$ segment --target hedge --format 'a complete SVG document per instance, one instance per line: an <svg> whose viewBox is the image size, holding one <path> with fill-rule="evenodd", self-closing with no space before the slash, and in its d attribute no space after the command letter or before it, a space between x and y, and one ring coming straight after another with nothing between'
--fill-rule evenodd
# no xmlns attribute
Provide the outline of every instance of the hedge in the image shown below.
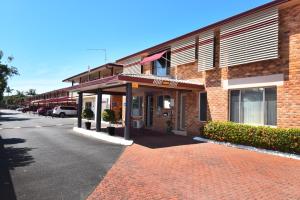
<svg viewBox="0 0 300 200"><path fill-rule="evenodd" d="M201 135L206 138L221 141L251 146L267 149L298 154L300 154L300 128L292 128L288 129L268 127L262 126L253 126L241 124L230 122L208 122L205 126L203 131L201 131Z"/></svg>

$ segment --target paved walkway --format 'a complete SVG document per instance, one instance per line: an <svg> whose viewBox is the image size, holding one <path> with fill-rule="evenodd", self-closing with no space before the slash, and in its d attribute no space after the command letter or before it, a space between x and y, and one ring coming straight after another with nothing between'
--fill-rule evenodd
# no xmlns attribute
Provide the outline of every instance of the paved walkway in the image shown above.
<svg viewBox="0 0 300 200"><path fill-rule="evenodd" d="M147 144L147 137L141 136L138 144L128 147L119 159L93 193L89 196L88 200L92 200L99 199L103 200L110 199L181 199L185 200L192 199L265 199L269 200L284 199L300 199L300 161L243 150L208 143L190 144L186 141L183 146L175 142L173 147L170 145L174 139L173 136L165 136L160 140L159 145ZM166 141L167 145L164 146L162 141ZM154 137L153 142L159 139ZM177 141L179 136L175 136Z"/></svg>

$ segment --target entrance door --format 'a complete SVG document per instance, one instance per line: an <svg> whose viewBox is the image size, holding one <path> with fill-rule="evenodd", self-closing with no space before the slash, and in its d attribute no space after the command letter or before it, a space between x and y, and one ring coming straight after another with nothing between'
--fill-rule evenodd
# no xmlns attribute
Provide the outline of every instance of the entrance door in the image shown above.
<svg viewBox="0 0 300 200"><path fill-rule="evenodd" d="M181 94L180 97L180 124L179 122L180 127L179 125L180 130L185 130L186 128L186 122L185 124L186 120L185 112L186 98L186 94Z"/></svg>
<svg viewBox="0 0 300 200"><path fill-rule="evenodd" d="M153 97L152 95L148 95L147 97L146 106L147 104L146 111L146 125L147 127L151 127L153 124Z"/></svg>

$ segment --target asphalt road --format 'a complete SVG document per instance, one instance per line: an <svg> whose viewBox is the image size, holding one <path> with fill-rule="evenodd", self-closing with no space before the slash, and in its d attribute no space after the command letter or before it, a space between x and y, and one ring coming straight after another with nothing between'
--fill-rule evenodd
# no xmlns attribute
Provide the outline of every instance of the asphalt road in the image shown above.
<svg viewBox="0 0 300 200"><path fill-rule="evenodd" d="M61 199L65 200L69 200L85 199L95 188L123 151L123 147L78 135L71 130L76 121L69 118L59 119L54 119L26 114L22 114L14 111L0 110L0 140L0 199L3 200L57 200Z"/></svg>

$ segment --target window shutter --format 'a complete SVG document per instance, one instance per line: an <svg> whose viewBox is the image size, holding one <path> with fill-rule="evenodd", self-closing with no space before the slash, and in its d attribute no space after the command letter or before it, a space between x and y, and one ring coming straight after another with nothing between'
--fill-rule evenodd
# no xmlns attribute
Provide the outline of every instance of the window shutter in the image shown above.
<svg viewBox="0 0 300 200"><path fill-rule="evenodd" d="M198 51L198 71L202 71L206 70L213 69L214 65L214 32L212 31L204 33L200 35L199 34Z"/></svg>
<svg viewBox="0 0 300 200"><path fill-rule="evenodd" d="M132 58L127 60L122 64L124 65L123 72L125 74L141 74L141 63L140 65L141 58L139 57L135 57L137 58Z"/></svg>
<svg viewBox="0 0 300 200"><path fill-rule="evenodd" d="M278 8L272 8L267 10L248 16L221 27L220 44L220 66L223 67L233 66L243 64L265 60L271 59L278 58Z"/></svg>
<svg viewBox="0 0 300 200"><path fill-rule="evenodd" d="M175 67L176 66L185 64L190 63L195 61L195 40L196 42L195 36L188 39L180 41L171 45L171 67Z"/></svg>

